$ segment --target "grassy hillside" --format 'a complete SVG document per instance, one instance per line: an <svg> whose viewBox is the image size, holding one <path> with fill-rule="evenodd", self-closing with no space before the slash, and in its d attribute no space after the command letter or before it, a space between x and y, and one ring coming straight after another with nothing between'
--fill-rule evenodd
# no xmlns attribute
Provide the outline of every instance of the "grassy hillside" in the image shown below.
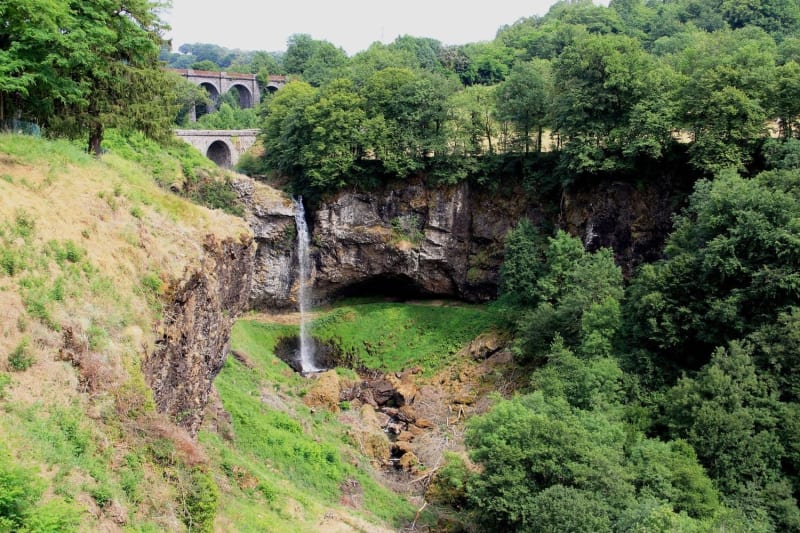
<svg viewBox="0 0 800 533"><path fill-rule="evenodd" d="M301 377L275 355L274 350L280 338L297 336L299 327L245 317L234 326L231 346L236 356L230 358L215 382L222 403L231 417L228 431L202 431L200 439L233 489L222 496L227 526L236 531L313 531L335 529L336 523L375 532L381 522L395 529L414 520L416 507L400 494L393 493L374 480L380 476L352 431L359 423L359 412L350 412L346 401L341 413L307 407L302 400L316 385L315 380ZM311 328L318 339L335 342L355 365L389 372L416 366L423 368L422 381L453 362L454 354L477 335L496 326L492 314L482 306L413 304L350 300L318 313ZM352 505L347 494L348 486L357 486L360 496L359 505ZM337 369L340 382L356 377L351 370ZM423 512L420 521L431 521L433 516ZM373 525L360 525L353 520L365 520ZM325 523L326 514L336 519Z"/></svg>
<svg viewBox="0 0 800 533"><path fill-rule="evenodd" d="M97 161L69 143L0 134L0 410L0 530L62 531L81 530L179 530L189 523L200 524L203 519L203 487L212 485L204 451L180 430L155 412L153 399L140 370L141 359L152 350L163 294L202 254L202 237L211 232L221 238L249 232L242 220L196 205L158 187L149 168L110 152ZM176 160L174 179L184 179Z"/></svg>
<svg viewBox="0 0 800 533"><path fill-rule="evenodd" d="M310 382L296 373L274 355L273 349L278 337L297 334L297 327L268 324L242 320L233 328L232 347L240 357L230 357L215 383L225 409L231 416L230 431L203 431L199 438L232 489L222 496L224 529L239 531L320 531L327 515L330 520L326 527L347 524L357 529L380 530L379 522L395 529L413 518L415 508L406 500L378 483L368 458L361 453L349 436L348 429L334 414L324 410L312 410L301 402ZM362 503L353 507L342 505L343 491L348 485L358 486Z"/></svg>

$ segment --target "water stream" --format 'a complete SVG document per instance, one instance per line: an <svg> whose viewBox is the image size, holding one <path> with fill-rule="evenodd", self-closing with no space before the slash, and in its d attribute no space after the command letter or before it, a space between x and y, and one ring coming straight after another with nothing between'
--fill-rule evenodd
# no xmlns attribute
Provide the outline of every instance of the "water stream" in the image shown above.
<svg viewBox="0 0 800 533"><path fill-rule="evenodd" d="M310 301L310 285L309 281L310 265L310 237L301 195L295 200L296 210L295 218L297 233L298 274L299 280L298 297L300 316L300 364L303 373L321 371L315 364L315 345L310 336L306 315Z"/></svg>

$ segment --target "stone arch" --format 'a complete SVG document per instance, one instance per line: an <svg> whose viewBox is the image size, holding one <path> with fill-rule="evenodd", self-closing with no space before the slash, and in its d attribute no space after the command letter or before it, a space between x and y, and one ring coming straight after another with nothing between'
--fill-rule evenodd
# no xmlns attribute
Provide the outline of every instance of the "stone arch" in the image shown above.
<svg viewBox="0 0 800 533"><path fill-rule="evenodd" d="M212 83L206 82L202 82L199 86L204 89L205 89L209 96L211 101L211 105L197 104L195 113L197 118L214 111L219 103L220 93L216 86Z"/></svg>
<svg viewBox="0 0 800 533"><path fill-rule="evenodd" d="M278 91L280 87L275 83L274 82L270 82L266 87L266 88L269 92L273 94Z"/></svg>
<svg viewBox="0 0 800 533"><path fill-rule="evenodd" d="M231 86L230 91L234 91L237 96L240 108L245 109L252 108L254 105L253 96L251 90L247 87L241 84L235 84Z"/></svg>
<svg viewBox="0 0 800 533"><path fill-rule="evenodd" d="M213 161L219 166L223 168L230 168L232 163L232 152L230 146L225 142L221 140L216 140L210 144L207 150L206 156Z"/></svg>

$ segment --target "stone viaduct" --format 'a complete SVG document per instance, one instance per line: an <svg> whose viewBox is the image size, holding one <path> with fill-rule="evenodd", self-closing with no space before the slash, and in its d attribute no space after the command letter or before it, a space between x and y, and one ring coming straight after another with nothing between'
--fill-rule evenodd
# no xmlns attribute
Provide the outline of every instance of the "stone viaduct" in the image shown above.
<svg viewBox="0 0 800 533"><path fill-rule="evenodd" d="M193 146L222 168L230 168L236 164L242 154L255 144L258 129L248 129L244 130L175 130L176 136Z"/></svg>
<svg viewBox="0 0 800 533"><path fill-rule="evenodd" d="M190 114L190 120L194 121L203 114L213 111L221 96L231 91L236 91L240 107L244 109L252 107L258 103L261 97L259 85L254 74L205 71L190 69L169 69L191 82L205 89L210 95L212 104L210 109L193 109ZM286 81L285 76L269 76L269 81L267 88L270 92L274 92L285 85Z"/></svg>

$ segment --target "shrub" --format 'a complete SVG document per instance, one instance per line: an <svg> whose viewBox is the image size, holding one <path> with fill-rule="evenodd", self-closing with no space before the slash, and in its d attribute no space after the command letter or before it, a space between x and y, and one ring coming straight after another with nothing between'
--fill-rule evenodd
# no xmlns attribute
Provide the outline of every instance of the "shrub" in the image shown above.
<svg viewBox="0 0 800 533"><path fill-rule="evenodd" d="M8 373L0 372L0 400L4 399L6 395L6 391L5 390L7 386L11 384L11 377Z"/></svg>
<svg viewBox="0 0 800 533"><path fill-rule="evenodd" d="M219 501L219 489L209 473L198 468L192 471L190 478L191 485L186 496L186 501L183 520L190 531L205 532L213 532L213 525Z"/></svg>
<svg viewBox="0 0 800 533"><path fill-rule="evenodd" d="M35 221L33 217L25 211L21 209L16 211L15 218L15 223L12 229L13 234L18 237L21 237L26 240L33 235L35 227Z"/></svg>
<svg viewBox="0 0 800 533"><path fill-rule="evenodd" d="M11 369L17 371L23 371L29 368L33 362L33 358L28 349L29 341L25 337L8 356L8 363Z"/></svg>

